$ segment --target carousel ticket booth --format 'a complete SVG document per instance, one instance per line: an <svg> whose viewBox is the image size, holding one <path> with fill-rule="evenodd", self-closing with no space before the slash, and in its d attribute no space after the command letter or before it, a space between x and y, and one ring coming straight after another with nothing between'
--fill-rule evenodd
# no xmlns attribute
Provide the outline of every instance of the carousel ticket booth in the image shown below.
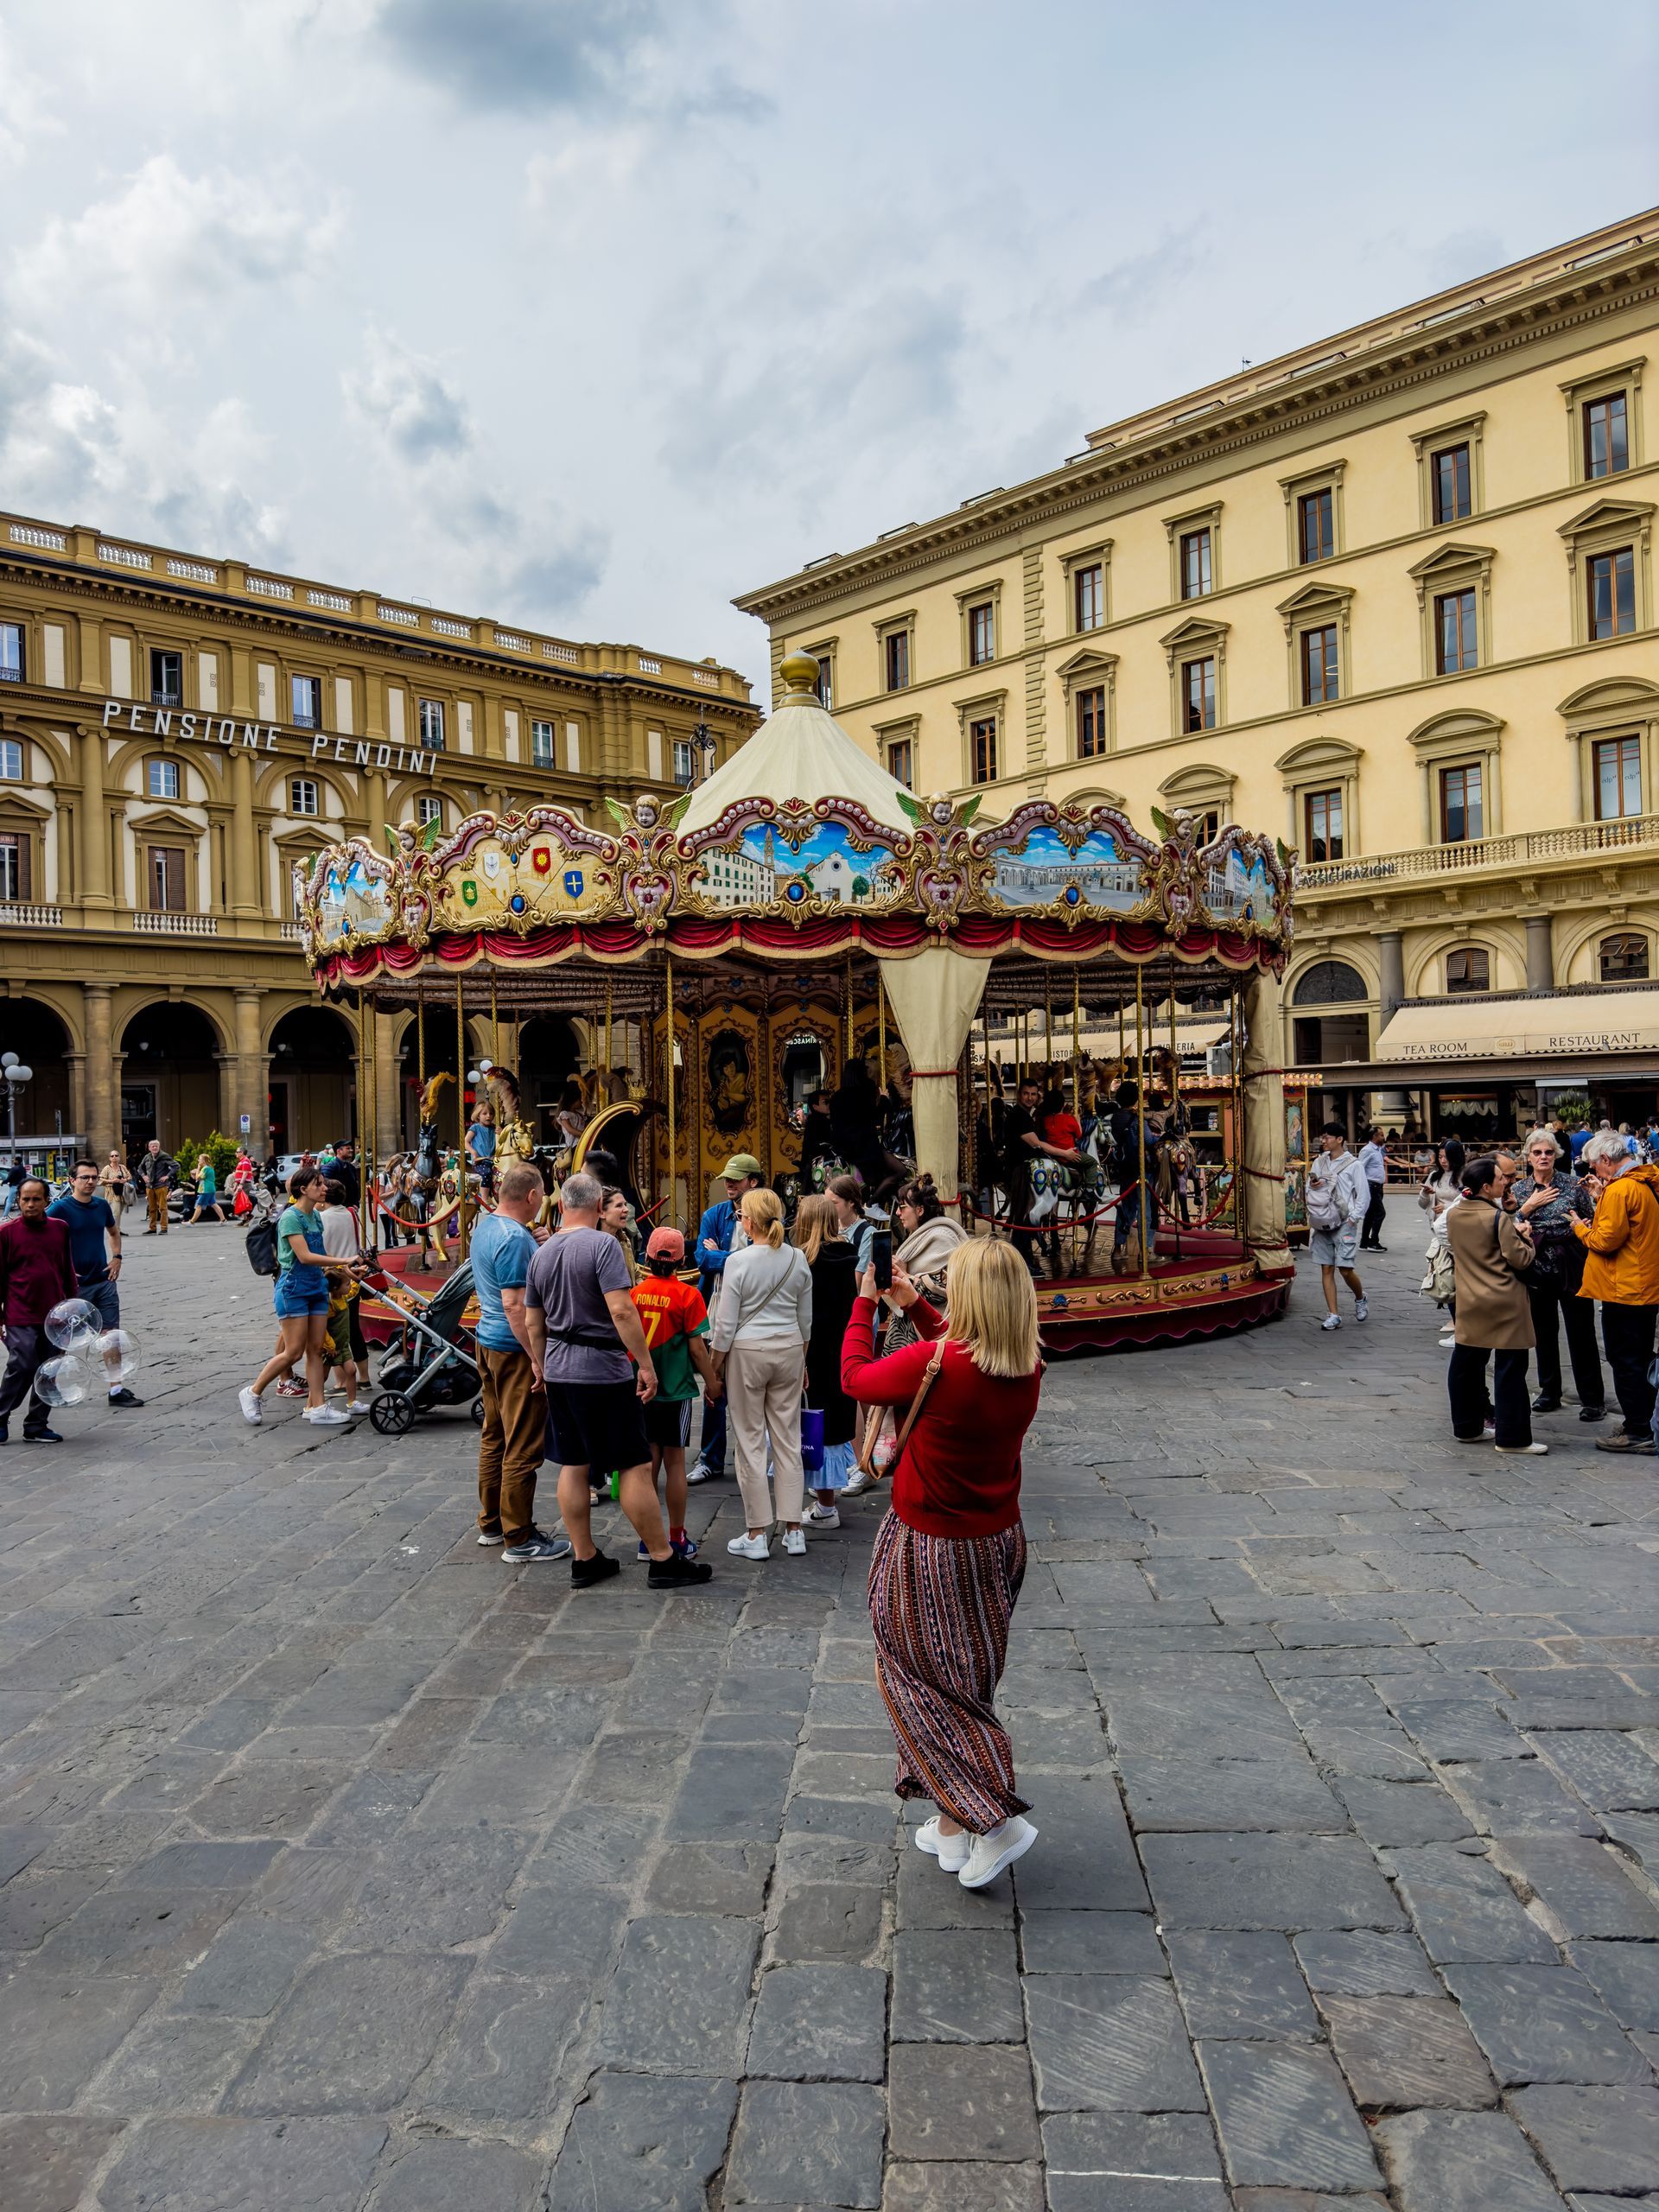
<svg viewBox="0 0 1659 2212"><path fill-rule="evenodd" d="M298 874L296 900L308 952L324 998L354 1011L366 1047L375 1012L409 1007L507 1042L498 1073L514 1096L510 1039L541 1014L583 1023L598 1066L636 1069L632 1095L602 1105L580 1147L608 1152L642 1215L692 1229L726 1159L750 1152L786 1195L799 1183L802 1126L811 1093L837 1094L860 1060L905 1133L906 1154L975 1232L1027 1241L1048 1344L1056 1352L1207 1334L1277 1315L1288 1295L1287 1104L1277 1047L1279 981L1291 938L1292 857L1272 839L1232 825L1205 844L1199 819L1179 812L1145 835L1113 808L1027 799L1001 822L979 819L980 798L914 798L851 741L817 701L816 663L786 658L783 701L750 742L706 781L667 803L644 797L601 830L553 807L468 817L447 836L404 826L389 858L359 839L327 848ZM1005 1105L989 1047L990 1024L1042 1007L1046 1054L1036 1079L1088 1132L1076 1165L1029 1173L997 1149L995 1109ZM1230 1046L1227 1076L1183 1094L1178 1055L1153 1033L1152 1008L1221 1005ZM1099 1231L1122 1204L1107 1146L1113 1105L1140 1071L1130 1117L1146 1174L1147 1228L1129 1246ZM1183 1144L1203 1160L1204 1218L1160 1187L1163 1153ZM501 1131L502 1151L537 1148L526 1122ZM1084 1052L1103 1025L1124 1040L1119 1055Z"/></svg>

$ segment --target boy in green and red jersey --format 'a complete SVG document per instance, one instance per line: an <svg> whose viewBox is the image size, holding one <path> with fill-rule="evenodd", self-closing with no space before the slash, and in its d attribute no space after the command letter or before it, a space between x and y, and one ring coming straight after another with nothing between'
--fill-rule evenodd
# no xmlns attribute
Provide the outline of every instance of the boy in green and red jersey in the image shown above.
<svg viewBox="0 0 1659 2212"><path fill-rule="evenodd" d="M706 1343L709 1324L705 1303L696 1286L681 1280L676 1271L684 1261L685 1240L678 1230L663 1225L652 1233L646 1247L647 1273L632 1289L658 1379L657 1395L643 1411L654 1476L661 1472L671 1543L678 1557L692 1559L698 1550L684 1528L687 1496L685 1452L699 1375L710 1400L719 1396L720 1386Z"/></svg>

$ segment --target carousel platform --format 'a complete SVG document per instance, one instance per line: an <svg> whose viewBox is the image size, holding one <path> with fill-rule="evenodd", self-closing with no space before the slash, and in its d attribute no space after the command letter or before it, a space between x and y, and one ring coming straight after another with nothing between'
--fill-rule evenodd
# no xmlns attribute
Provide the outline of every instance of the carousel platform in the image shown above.
<svg viewBox="0 0 1659 2212"><path fill-rule="evenodd" d="M1289 1271L1268 1273L1236 1240L1198 1230L1182 1233L1180 1255L1177 1258L1173 1236L1160 1236L1152 1272L1147 1276L1095 1274L1038 1281L1038 1301L1043 1344L1052 1357L1184 1342L1221 1335L1283 1316L1294 1276Z"/></svg>

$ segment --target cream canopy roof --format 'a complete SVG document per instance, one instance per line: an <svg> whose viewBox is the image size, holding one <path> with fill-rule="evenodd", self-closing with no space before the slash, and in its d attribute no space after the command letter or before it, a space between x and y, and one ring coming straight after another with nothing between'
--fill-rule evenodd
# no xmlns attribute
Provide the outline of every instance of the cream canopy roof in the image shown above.
<svg viewBox="0 0 1659 2212"><path fill-rule="evenodd" d="M812 803L827 797L854 800L883 824L906 834L913 825L901 802L902 786L864 753L825 710L817 697L817 663L808 655L786 656L779 669L787 688L782 702L751 739L707 781L696 786L677 827L682 835L706 829L734 802L753 797Z"/></svg>

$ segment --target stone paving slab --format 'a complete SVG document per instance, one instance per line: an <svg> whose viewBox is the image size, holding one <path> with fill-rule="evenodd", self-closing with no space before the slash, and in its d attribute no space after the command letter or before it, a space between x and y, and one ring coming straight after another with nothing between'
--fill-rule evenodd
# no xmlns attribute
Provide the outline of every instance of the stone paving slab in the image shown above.
<svg viewBox="0 0 1659 2212"><path fill-rule="evenodd" d="M1001 1696L1040 1840L1009 1879L970 1894L907 1841L925 1808L898 1806L863 1599L880 1495L795 1560L728 1562L735 1487L694 1492L691 1518L717 1573L700 1596L652 1597L609 1509L596 1526L626 1563L616 1584L577 1594L556 1569L512 1570L472 1541L474 1430L440 1414L393 1444L363 1428L315 1433L274 1402L264 1428L243 1428L228 1391L269 1338L268 1302L230 1236L137 1246L125 1294L148 1357L139 1416L74 1408L58 1452L0 1456L0 2194L22 2212L708 2212L710 2203L833 2212L1594 2212L1659 2198L1659 1470L1599 1456L1570 1414L1538 1422L1550 1456L1511 1463L1449 1443L1433 1317L1417 1298L1416 1215L1405 1206L1394 1255L1365 1262L1374 1319L1326 1338L1304 1282L1284 1323L1249 1337L1054 1369L1026 1454L1030 1569Z"/></svg>

